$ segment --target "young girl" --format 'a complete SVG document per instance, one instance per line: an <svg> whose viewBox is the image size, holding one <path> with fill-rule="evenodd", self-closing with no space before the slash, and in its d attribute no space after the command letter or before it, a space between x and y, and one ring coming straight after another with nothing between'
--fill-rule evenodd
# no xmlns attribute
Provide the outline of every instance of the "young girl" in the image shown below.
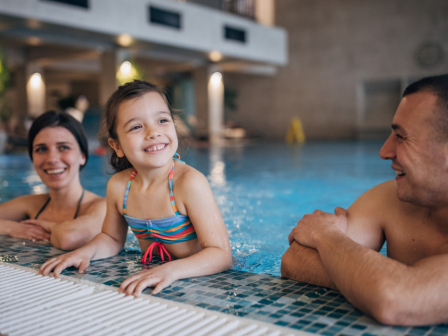
<svg viewBox="0 0 448 336"><path fill-rule="evenodd" d="M179 160L177 155L178 141L172 112L162 91L156 86L146 82L136 80L119 87L106 104L105 117L110 145L114 150L110 163L118 173L110 179L107 189L107 211L102 230L90 243L75 251L49 260L41 266L40 273L47 276L54 268L54 274L57 278L62 270L70 266L78 267L80 274L84 272L92 260L110 257L119 253L125 243L128 224L138 239L141 249L145 253L142 262L150 261L154 248L167 263L133 276L124 281L119 291L136 297L147 287L155 287L152 293L156 294L177 279L212 274L226 270L231 264L231 251L227 231L207 180L202 174Z"/></svg>

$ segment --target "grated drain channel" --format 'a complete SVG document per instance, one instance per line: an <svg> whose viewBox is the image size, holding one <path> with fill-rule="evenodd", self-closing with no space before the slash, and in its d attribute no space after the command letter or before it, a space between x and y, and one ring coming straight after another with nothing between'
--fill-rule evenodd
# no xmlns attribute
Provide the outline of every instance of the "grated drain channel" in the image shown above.
<svg viewBox="0 0 448 336"><path fill-rule="evenodd" d="M146 295L138 298L121 294L107 286L91 283L87 284L73 282L80 280L67 277L60 279L36 274L34 269L29 271L21 267L14 267L0 263L0 331L1 335L20 336L56 335L60 336L91 335L136 335L185 336L189 335L200 336L275 336L309 335L309 333L292 330L248 319L211 311Z"/></svg>

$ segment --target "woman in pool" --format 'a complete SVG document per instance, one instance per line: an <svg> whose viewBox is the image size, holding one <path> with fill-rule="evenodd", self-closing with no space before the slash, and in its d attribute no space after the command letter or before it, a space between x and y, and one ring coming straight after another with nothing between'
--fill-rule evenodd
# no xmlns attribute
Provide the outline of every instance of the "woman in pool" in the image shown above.
<svg viewBox="0 0 448 336"><path fill-rule="evenodd" d="M125 280L119 290L129 295L138 296L145 288L155 286L154 295L178 279L217 273L228 269L231 263L231 251L227 231L207 180L202 174L178 159L178 139L172 112L162 91L156 86L146 82L137 80L120 87L111 97L106 106L105 117L109 138L109 144L114 150L111 160L112 165L118 173L110 179L107 189L107 212L101 233L85 246L73 252L51 259L42 265L39 272L47 276L53 269L56 278L68 266L78 267L80 274L84 272L92 259L106 258L117 254L125 243L128 224L137 237L142 251L146 252L141 262L150 261L154 246L161 257L172 262L144 271Z"/></svg>
<svg viewBox="0 0 448 336"><path fill-rule="evenodd" d="M0 234L33 240L43 239L50 240L55 247L65 250L73 250L84 245L100 232L106 209L105 199L83 189L79 177L79 172L86 165L88 158L87 140L81 124L68 114L49 111L37 118L31 126L28 137L28 151L37 173L49 190L49 194L29 195L18 197L10 201L0 204Z"/></svg>

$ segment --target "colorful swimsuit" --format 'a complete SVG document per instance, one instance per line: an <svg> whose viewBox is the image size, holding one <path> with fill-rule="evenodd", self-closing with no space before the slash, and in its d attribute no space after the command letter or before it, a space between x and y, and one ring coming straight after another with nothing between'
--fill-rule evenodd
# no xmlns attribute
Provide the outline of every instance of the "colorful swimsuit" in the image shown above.
<svg viewBox="0 0 448 336"><path fill-rule="evenodd" d="M170 199L172 208L176 215L174 216L158 219L149 220L131 217L127 215L126 207L128 195L132 180L133 180L138 171L134 170L129 179L123 201L123 209L124 217L136 237L141 239L154 240L155 242L150 245L143 257L141 262L145 263L149 253L149 261L151 261L153 248L157 247L162 260L165 261L164 259L163 252L165 252L171 262L171 257L165 248L162 243L175 243L182 242L197 238L197 236L193 226L188 216L181 215L178 211L175 203L173 191L174 159L179 160L176 156L173 160L172 167L169 174Z"/></svg>

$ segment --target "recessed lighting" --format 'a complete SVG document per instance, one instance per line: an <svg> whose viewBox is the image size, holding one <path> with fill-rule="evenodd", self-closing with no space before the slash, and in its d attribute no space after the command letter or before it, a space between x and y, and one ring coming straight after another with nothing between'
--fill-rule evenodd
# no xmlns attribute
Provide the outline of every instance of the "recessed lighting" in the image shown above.
<svg viewBox="0 0 448 336"><path fill-rule="evenodd" d="M213 51L209 53L209 57L211 61L215 62L219 62L222 58L222 54L218 51Z"/></svg>
<svg viewBox="0 0 448 336"><path fill-rule="evenodd" d="M36 72L36 73L33 74L30 79L30 83L33 88L37 88L41 86L42 82L42 79L41 74Z"/></svg>
<svg viewBox="0 0 448 336"><path fill-rule="evenodd" d="M221 82L222 78L222 74L220 72L216 72L211 76L210 81L213 86L218 86Z"/></svg>
<svg viewBox="0 0 448 336"><path fill-rule="evenodd" d="M120 70L122 74L127 75L131 72L132 68L132 66L130 62L129 61L125 61L125 63L124 61L120 67Z"/></svg>
<svg viewBox="0 0 448 336"><path fill-rule="evenodd" d="M133 41L133 38L128 34L125 33L118 36L118 43L123 47L127 47L131 45Z"/></svg>

